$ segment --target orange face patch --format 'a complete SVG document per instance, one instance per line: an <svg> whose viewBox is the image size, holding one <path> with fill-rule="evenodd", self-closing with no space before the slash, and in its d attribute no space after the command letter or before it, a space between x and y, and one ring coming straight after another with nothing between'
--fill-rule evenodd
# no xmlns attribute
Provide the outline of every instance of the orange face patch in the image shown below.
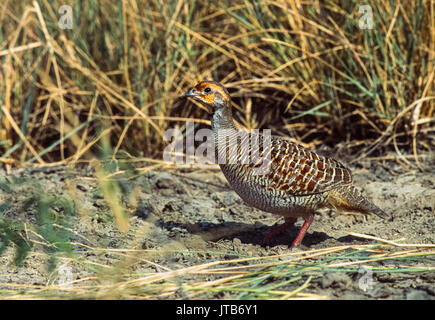
<svg viewBox="0 0 435 320"><path fill-rule="evenodd" d="M222 91L222 88L219 86L213 83L205 82L200 82L195 88L198 92L202 92L206 87L210 87L212 90L213 91Z"/></svg>
<svg viewBox="0 0 435 320"><path fill-rule="evenodd" d="M214 104L214 102L215 94L218 93L228 102L230 98L229 97L225 90L219 85L212 82L203 81L203 82L198 83L195 87L195 91L204 93L205 88L207 88L207 87L211 89L211 93L205 93L205 94L201 96L202 100L210 104Z"/></svg>
<svg viewBox="0 0 435 320"><path fill-rule="evenodd" d="M201 97L201 98L207 102L207 103L212 104L214 103L214 93L210 93L210 94L205 95Z"/></svg>

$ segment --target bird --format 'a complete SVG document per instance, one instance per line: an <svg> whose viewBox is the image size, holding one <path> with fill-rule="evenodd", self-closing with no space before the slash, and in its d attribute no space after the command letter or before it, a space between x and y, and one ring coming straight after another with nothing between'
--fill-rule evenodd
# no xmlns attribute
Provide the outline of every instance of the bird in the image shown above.
<svg viewBox="0 0 435 320"><path fill-rule="evenodd" d="M222 84L214 81L201 81L186 92L183 96L194 99L207 109L211 116L211 125L214 137L214 150L220 167L230 186L243 200L249 206L284 217L284 223L277 226L265 237L269 239L279 234L295 223L298 218L303 218L304 222L290 248L299 246L313 221L315 212L319 209L324 208L357 212L365 214L374 214L384 219L390 217L384 211L368 200L354 184L352 172L344 165L336 159L320 155L314 151L301 146L278 136L261 134L257 132L248 132L240 129L235 125L232 114L232 104L229 92ZM266 163L264 172L258 170L260 163L259 158ZM258 154L254 161L245 161L251 157L254 153ZM257 146L249 145L251 141L258 141ZM230 155L232 146L235 151ZM243 144L248 145L245 149Z"/></svg>

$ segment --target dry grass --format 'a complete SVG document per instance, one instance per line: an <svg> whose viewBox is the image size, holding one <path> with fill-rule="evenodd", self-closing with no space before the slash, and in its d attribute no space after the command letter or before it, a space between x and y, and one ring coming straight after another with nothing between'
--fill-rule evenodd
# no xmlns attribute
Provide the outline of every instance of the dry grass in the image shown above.
<svg viewBox="0 0 435 320"><path fill-rule="evenodd" d="M435 253L433 245L427 247L411 244L402 244L398 246L389 244L349 245L259 257L247 257L214 261L172 270L151 262L148 258L156 255L171 254L177 252L169 246L155 250L106 249L77 243L69 244L81 247L80 253L71 258L60 258L62 262L73 268L74 272L78 269L91 271L89 276L67 283L59 284L58 273L54 272L54 278L45 285L37 285L13 283L0 283L0 295L6 299L118 299L200 299L215 297L228 297L246 299L329 299L310 290L310 282L319 280L327 272L345 272L349 274L357 274L356 282L361 275L361 266L368 268L374 273L391 273L398 272L409 273L434 271L434 267L429 266ZM111 265L90 260L86 256L97 256L103 254L116 256L121 262ZM151 264L161 271L150 274L143 274L133 271L136 265ZM218 257L226 253L207 251L206 254ZM412 260L419 261L421 266L410 265ZM32 253L33 258L38 254Z"/></svg>
<svg viewBox="0 0 435 320"><path fill-rule="evenodd" d="M140 157L160 159L165 143L162 138L165 129L179 125L183 130L186 118L207 118L203 111L187 101L176 99L199 79L214 79L226 84L232 93L239 123L246 128L268 127L281 134L312 147L325 143L344 141L355 158L382 155L393 149L403 165L409 167L421 166L418 152L432 149L426 137L434 131L435 15L433 1L414 2L368 1L373 9L374 27L371 31L359 29L358 22L361 17L358 2L280 1L147 1L129 0L114 2L105 0L84 2L39 0L32 2L3 1L0 5L0 59L2 66L0 77L0 162L16 165L73 163L90 160L101 152L101 139L107 138L114 149L112 157ZM73 9L73 30L63 30L58 27L60 5L69 3ZM414 154L411 159L401 153Z"/></svg>

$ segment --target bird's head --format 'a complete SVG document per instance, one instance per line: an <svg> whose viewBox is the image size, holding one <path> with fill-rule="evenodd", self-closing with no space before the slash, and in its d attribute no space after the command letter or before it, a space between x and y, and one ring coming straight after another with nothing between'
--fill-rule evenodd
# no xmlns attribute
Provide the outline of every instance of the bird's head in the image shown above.
<svg viewBox="0 0 435 320"><path fill-rule="evenodd" d="M227 90L220 84L216 82L212 81L202 81L192 88L187 91L184 95L184 97L190 97L194 99L199 102L206 107L209 113L213 113L217 110L221 108L230 107L231 103L230 96Z"/></svg>

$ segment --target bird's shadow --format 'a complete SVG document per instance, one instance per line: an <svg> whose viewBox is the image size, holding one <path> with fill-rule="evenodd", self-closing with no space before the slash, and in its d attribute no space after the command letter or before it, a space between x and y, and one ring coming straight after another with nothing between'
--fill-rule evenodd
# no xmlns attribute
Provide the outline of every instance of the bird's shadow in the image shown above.
<svg viewBox="0 0 435 320"><path fill-rule="evenodd" d="M237 238L243 243L248 244L259 245L263 247L270 247L282 245L290 246L292 242L298 234L300 227L295 226L291 226L280 234L273 238L265 241L266 235L272 230L273 226L269 226L261 223L252 224L239 222L232 222L214 223L202 221L194 223L186 223L186 224L170 221L164 221L160 220L156 222L157 226L172 232L175 228L179 230L184 229L189 233L201 236L204 241L216 241L222 239L232 240ZM314 231L306 234L302 242L303 245L308 246L316 245L332 238L325 233ZM342 239L342 242L346 242L346 239Z"/></svg>

